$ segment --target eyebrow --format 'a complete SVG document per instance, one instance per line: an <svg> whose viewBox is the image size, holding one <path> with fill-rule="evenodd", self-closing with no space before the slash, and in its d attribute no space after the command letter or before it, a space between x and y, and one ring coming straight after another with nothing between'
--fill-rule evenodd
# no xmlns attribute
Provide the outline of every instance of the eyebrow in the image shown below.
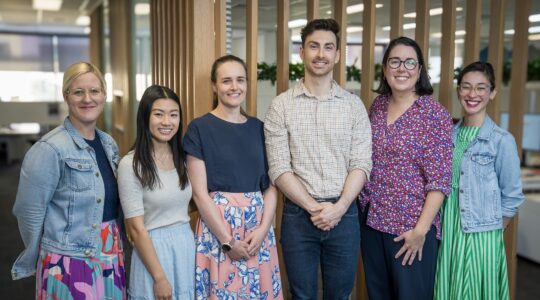
<svg viewBox="0 0 540 300"><path fill-rule="evenodd" d="M313 44L320 45L320 43L315 41L310 41L306 42L309 44ZM331 45L335 47L335 43L331 42L327 43L325 43L324 46L326 46Z"/></svg>
<svg viewBox="0 0 540 300"><path fill-rule="evenodd" d="M165 110L163 109L158 108L154 108L150 111L154 112L155 111L165 112ZM178 110L180 109L175 109L177 108L170 110L170 112L180 111Z"/></svg>

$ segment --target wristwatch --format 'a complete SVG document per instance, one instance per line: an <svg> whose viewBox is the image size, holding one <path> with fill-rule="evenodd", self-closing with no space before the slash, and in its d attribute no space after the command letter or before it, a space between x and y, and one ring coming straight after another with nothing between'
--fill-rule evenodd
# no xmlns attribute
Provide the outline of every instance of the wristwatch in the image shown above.
<svg viewBox="0 0 540 300"><path fill-rule="evenodd" d="M222 243L221 246L222 251L225 253L229 252L233 248L235 240L234 236L229 242Z"/></svg>

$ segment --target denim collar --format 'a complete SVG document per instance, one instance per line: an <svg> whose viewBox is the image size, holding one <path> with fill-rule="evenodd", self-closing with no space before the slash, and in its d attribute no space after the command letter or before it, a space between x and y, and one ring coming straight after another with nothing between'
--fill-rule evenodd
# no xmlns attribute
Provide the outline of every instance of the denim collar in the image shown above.
<svg viewBox="0 0 540 300"><path fill-rule="evenodd" d="M69 116L65 118L64 123L64 127L75 143L79 148L84 149L90 147L83 138L70 120ZM99 137L103 145L108 145L112 144L112 142L108 135L103 132L97 128L95 130Z"/></svg>
<svg viewBox="0 0 540 300"><path fill-rule="evenodd" d="M478 139L487 140L489 140L490 136L493 131L495 124L491 118L487 115L486 116L482 125L481 126L477 136ZM464 118L460 119L458 123L454 125L453 135L454 141L456 141L459 128L463 125L463 119Z"/></svg>

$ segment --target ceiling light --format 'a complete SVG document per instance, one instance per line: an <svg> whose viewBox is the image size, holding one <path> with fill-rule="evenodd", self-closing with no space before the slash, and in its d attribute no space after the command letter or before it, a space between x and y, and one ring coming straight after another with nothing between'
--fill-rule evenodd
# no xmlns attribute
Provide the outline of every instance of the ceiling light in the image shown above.
<svg viewBox="0 0 540 300"><path fill-rule="evenodd" d="M537 27L530 27L528 31L530 33L540 33L540 26L535 26Z"/></svg>
<svg viewBox="0 0 540 300"><path fill-rule="evenodd" d="M441 15L443 11L442 7L440 8L434 8L429 11L430 16ZM416 12L410 12L412 13L408 13L404 14L404 17L407 18L416 18Z"/></svg>
<svg viewBox="0 0 540 300"><path fill-rule="evenodd" d="M91 32L91 28L89 27L85 27L84 30L85 35L86 34L90 34Z"/></svg>
<svg viewBox="0 0 540 300"><path fill-rule="evenodd" d="M455 35L458 36L462 36L466 34L466 31L464 30L459 30L455 32Z"/></svg>
<svg viewBox="0 0 540 300"><path fill-rule="evenodd" d="M293 35L291 38L292 41L295 42L301 42L301 36L299 35Z"/></svg>
<svg viewBox="0 0 540 300"><path fill-rule="evenodd" d="M440 38L442 37L442 33L440 32L435 33L431 34L431 37L436 38Z"/></svg>
<svg viewBox="0 0 540 300"><path fill-rule="evenodd" d="M347 10L347 14L352 14L356 13L361 12L364 10L364 5L362 4L355 4L357 5L352 5L347 7L346 12ZM376 4L375 6L376 8L380 8L383 7L383 4Z"/></svg>
<svg viewBox="0 0 540 300"><path fill-rule="evenodd" d="M416 23L405 23L407 24L403 24L403 29L412 29L416 28Z"/></svg>
<svg viewBox="0 0 540 300"><path fill-rule="evenodd" d="M307 20L305 19L296 19L288 22L288 27L291 28L296 28L305 26L307 24Z"/></svg>
<svg viewBox="0 0 540 300"><path fill-rule="evenodd" d="M516 32L515 31L514 29L507 29L509 30L505 30L504 33L504 34L508 35L512 35Z"/></svg>
<svg viewBox="0 0 540 300"><path fill-rule="evenodd" d="M463 44L464 43L464 39L456 39L455 42L455 44Z"/></svg>
<svg viewBox="0 0 540 300"><path fill-rule="evenodd" d="M529 40L531 41L535 41L540 40L540 34L535 34L533 35L529 35Z"/></svg>
<svg viewBox="0 0 540 300"><path fill-rule="evenodd" d="M390 31L391 30L391 26L383 26L381 29L384 31Z"/></svg>
<svg viewBox="0 0 540 300"><path fill-rule="evenodd" d="M90 25L90 17L88 16L84 16L82 15L78 17L75 22L77 26L86 26Z"/></svg>
<svg viewBox="0 0 540 300"><path fill-rule="evenodd" d="M463 8L461 7L456 7L456 11L459 11L457 12L462 11L463 11Z"/></svg>
<svg viewBox="0 0 540 300"><path fill-rule="evenodd" d="M136 3L134 9L135 15L149 15L150 11L150 4L148 3Z"/></svg>
<svg viewBox="0 0 540 300"><path fill-rule="evenodd" d="M350 33L359 32L363 31L363 27L361 26L349 26L346 31L348 32L346 33Z"/></svg>
<svg viewBox="0 0 540 300"><path fill-rule="evenodd" d="M534 15L530 15L529 18L529 22L540 22L540 14L536 14Z"/></svg>
<svg viewBox="0 0 540 300"><path fill-rule="evenodd" d="M62 5L62 0L33 0L33 9L38 10L58 11L59 11Z"/></svg>

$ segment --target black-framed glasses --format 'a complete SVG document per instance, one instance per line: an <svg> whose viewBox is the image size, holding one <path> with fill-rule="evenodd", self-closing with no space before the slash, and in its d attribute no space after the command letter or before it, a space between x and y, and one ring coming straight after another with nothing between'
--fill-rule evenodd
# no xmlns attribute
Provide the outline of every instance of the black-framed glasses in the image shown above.
<svg viewBox="0 0 540 300"><path fill-rule="evenodd" d="M403 64L406 70L412 70L416 68L418 64L416 60L411 58L403 60L393 57L395 58L389 58L387 63L390 68L395 69L397 69Z"/></svg>
<svg viewBox="0 0 540 300"><path fill-rule="evenodd" d="M458 90L461 95L465 95L469 94L474 90L477 95L479 96L483 96L489 93L490 91L491 86L486 84L480 84L475 86L469 85L471 84L463 83L465 84L461 84L458 86Z"/></svg>

